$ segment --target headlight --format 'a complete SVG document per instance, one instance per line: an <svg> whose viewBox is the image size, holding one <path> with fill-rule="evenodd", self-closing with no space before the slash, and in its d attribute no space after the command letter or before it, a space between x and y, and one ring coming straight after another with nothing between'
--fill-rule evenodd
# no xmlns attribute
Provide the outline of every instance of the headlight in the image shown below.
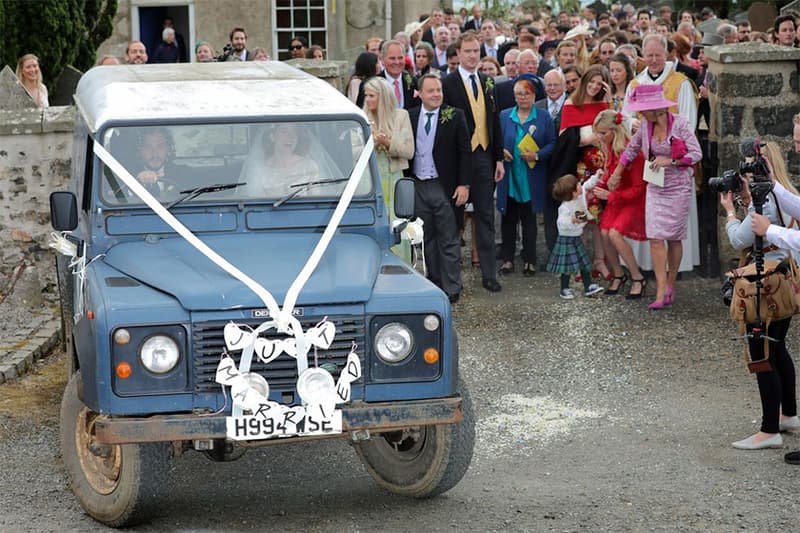
<svg viewBox="0 0 800 533"><path fill-rule="evenodd" d="M142 345L139 351L139 357L141 362L146 369L157 374L162 374L170 371L177 365L180 355L180 351L176 342L170 337L163 335L154 335L146 340Z"/></svg>
<svg viewBox="0 0 800 533"><path fill-rule="evenodd" d="M333 398L336 391L336 387L332 375L327 371L320 368L307 368L299 377L296 387L298 393L303 401L308 404L320 404L329 398Z"/></svg>
<svg viewBox="0 0 800 533"><path fill-rule="evenodd" d="M413 347L413 335L409 328L400 323L389 323L382 327L378 332L375 339L375 349L380 358L389 363L399 363L411 354Z"/></svg>

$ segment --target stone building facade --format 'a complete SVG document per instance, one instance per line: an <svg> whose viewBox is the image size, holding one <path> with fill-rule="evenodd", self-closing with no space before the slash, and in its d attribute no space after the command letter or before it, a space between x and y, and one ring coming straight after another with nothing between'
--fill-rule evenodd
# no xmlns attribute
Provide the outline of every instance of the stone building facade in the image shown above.
<svg viewBox="0 0 800 533"><path fill-rule="evenodd" d="M372 37L389 38L404 28L406 24L441 3L435 0L120 0L112 36L101 45L97 55L110 54L122 58L128 40L142 40L151 52L160 41L161 25L165 16L172 16L177 32L185 43L191 58L196 43L201 40L208 41L219 54L228 40L229 31L236 26L245 28L248 35L248 48L264 47L273 59L286 59L290 39L295 35L305 35L312 44L321 44L330 59L352 61L362 49L366 39Z"/></svg>

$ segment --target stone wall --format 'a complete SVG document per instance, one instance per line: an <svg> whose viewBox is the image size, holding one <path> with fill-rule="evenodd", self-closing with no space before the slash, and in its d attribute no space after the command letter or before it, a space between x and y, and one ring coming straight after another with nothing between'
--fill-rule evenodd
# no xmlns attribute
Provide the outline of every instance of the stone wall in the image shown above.
<svg viewBox="0 0 800 533"><path fill-rule="evenodd" d="M51 229L49 222L49 195L52 191L66 188L70 175L74 107L52 107L47 109L32 109L8 111L0 111L0 244L0 273L6 275L23 261L29 264L51 260L50 255L47 251L47 239Z"/></svg>
<svg viewBox="0 0 800 533"><path fill-rule="evenodd" d="M800 174L800 157L795 155L792 149L792 116L800 111L800 79L798 75L798 62L800 58L800 49L760 43L740 44L709 47L706 52L709 59L709 100L712 110L711 139L718 143L720 173L723 169L738 168L739 159L738 145L742 137L759 137L764 141L775 141L781 145L788 157L790 174Z"/></svg>
<svg viewBox="0 0 800 533"><path fill-rule="evenodd" d="M715 46L706 49L706 54L709 58L709 101L711 108L710 139L717 143L720 175L725 169L738 169L740 159L739 144L742 138L760 138L762 142L773 141L781 146L787 162L790 175L797 179L800 175L800 155L794 153L792 141L792 116L800 111L800 79L798 72L800 49L761 43L740 44ZM737 254L730 246L724 229L725 221L720 210L718 232L720 259L724 269Z"/></svg>

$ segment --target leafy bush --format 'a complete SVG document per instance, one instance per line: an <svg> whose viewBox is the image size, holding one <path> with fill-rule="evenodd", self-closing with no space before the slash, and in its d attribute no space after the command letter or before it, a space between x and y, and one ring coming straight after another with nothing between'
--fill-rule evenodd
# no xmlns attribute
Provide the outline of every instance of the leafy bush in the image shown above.
<svg viewBox="0 0 800 533"><path fill-rule="evenodd" d="M15 71L18 58L27 53L32 53L38 56L45 84L52 85L67 64L84 71L94 65L96 50L100 43L109 37L113 29L113 18L116 13L118 0L0 0L0 64L7 64Z"/></svg>

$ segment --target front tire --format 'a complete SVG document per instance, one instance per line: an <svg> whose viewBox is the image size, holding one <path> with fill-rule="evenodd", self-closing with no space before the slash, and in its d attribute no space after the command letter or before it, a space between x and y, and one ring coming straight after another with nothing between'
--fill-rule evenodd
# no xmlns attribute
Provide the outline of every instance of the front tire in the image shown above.
<svg viewBox="0 0 800 533"><path fill-rule="evenodd" d="M97 444L94 440L93 423L97 415L83 404L79 398L80 372L76 372L69 380L62 399L60 418L61 443L63 460L70 479L71 487L84 510L96 520L112 527L120 527L134 524L143 520L150 514L151 509L160 499L166 483L169 455L169 447L167 443L112 445Z"/></svg>
<svg viewBox="0 0 800 533"><path fill-rule="evenodd" d="M460 387L464 419L457 424L431 425L380 434L367 441L356 444L357 452L368 473L383 487L395 493L418 498L425 498L439 495L454 487L464 476L472 459L475 437L475 422L470 396L463 382Z"/></svg>

